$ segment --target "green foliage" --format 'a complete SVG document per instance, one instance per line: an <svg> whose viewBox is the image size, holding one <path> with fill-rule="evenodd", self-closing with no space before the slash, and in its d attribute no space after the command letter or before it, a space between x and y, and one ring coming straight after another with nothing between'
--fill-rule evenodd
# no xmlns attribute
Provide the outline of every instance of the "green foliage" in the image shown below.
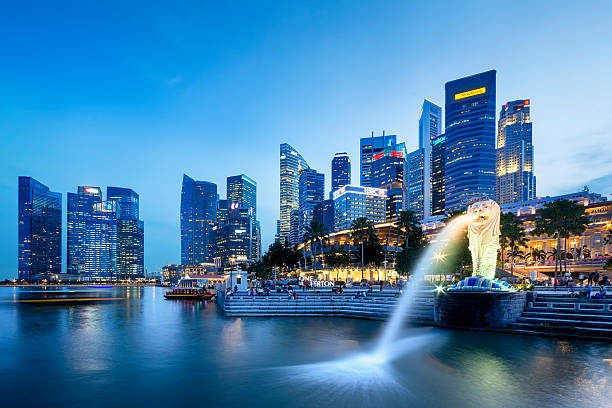
<svg viewBox="0 0 612 408"><path fill-rule="evenodd" d="M507 245L510 249L511 272L513 273L514 261L516 257L524 258L524 254L520 251L519 252L517 246L526 246L525 236L526 236L521 220L512 213L502 213L500 217L500 242L502 246L501 250L502 260L502 270L503 268L503 257L505 248Z"/></svg>
<svg viewBox="0 0 612 408"><path fill-rule="evenodd" d="M345 250L344 247L332 247L325 255L325 261L328 266L332 268L337 268L348 267L350 264L350 253Z"/></svg>
<svg viewBox="0 0 612 408"><path fill-rule="evenodd" d="M268 249L262 258L263 264L268 268L280 268L280 270L289 270L298 264L301 256L300 252L295 250L289 246L287 242L283 244L279 242L275 242L270 245Z"/></svg>
<svg viewBox="0 0 612 408"><path fill-rule="evenodd" d="M249 266L247 270L251 273L255 275L257 279L267 280L272 279L273 275L272 269L266 266L263 261L257 261Z"/></svg>
<svg viewBox="0 0 612 408"><path fill-rule="evenodd" d="M550 203L546 203L543 208L536 210L539 217L536 219L535 228L532 233L537 236L545 235L550 237L557 238L557 250L554 254L555 261L555 278L557 275L557 265L560 261L560 256L563 252L560 248L561 239L567 240L570 236L583 234L589 222L589 218L585 215L584 206L568 200L557 200Z"/></svg>
<svg viewBox="0 0 612 408"><path fill-rule="evenodd" d="M402 245L402 250L397 254L396 269L401 275L410 275L413 271L414 266L421 255L427 244L427 241L419 221L412 210L408 210L401 213L396 225L398 235L403 235L404 241Z"/></svg>

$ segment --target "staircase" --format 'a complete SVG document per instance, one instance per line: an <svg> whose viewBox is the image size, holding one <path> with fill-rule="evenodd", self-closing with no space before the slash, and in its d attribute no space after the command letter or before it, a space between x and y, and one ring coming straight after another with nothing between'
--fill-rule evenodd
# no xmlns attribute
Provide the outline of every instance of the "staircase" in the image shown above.
<svg viewBox="0 0 612 408"><path fill-rule="evenodd" d="M538 293L535 301L529 303L516 323L510 324L509 329L514 332L530 334L556 335L585 338L608 341L612 341L612 299L588 299L572 297L568 294L554 293Z"/></svg>
<svg viewBox="0 0 612 408"><path fill-rule="evenodd" d="M288 294L272 293L268 296L252 296L240 293L234 296L226 297L221 301L226 317L344 317L383 320L387 319L392 312L399 298L397 291L393 290L375 291L367 293L365 297L356 298L358 290L348 290L339 296L328 291L316 293L309 291L302 292L298 290L298 300L290 299ZM407 320L414 322L428 324L433 322L433 289L419 291Z"/></svg>

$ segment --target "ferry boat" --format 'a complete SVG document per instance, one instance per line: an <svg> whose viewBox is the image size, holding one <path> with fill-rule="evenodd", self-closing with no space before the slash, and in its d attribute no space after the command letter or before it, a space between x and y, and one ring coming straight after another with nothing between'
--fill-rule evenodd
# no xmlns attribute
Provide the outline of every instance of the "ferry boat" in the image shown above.
<svg viewBox="0 0 612 408"><path fill-rule="evenodd" d="M206 289L206 282L199 279L193 279L187 276L185 278L181 279L177 285L171 288L171 290L165 293L165 299L201 300L211 300L215 295Z"/></svg>

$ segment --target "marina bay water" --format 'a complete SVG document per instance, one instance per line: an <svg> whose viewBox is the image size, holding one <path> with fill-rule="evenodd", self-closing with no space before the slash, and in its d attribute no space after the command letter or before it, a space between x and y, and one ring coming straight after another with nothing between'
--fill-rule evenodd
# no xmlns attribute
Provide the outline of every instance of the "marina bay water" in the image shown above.
<svg viewBox="0 0 612 408"><path fill-rule="evenodd" d="M0 400L3 406L238 406L304 406L519 407L532 406L547 407L608 406L612 398L612 348L610 344L472 331L459 331L415 327L401 328L386 350L394 357L381 366L369 352L377 349L384 326L383 322L334 318L254 318L226 319L215 304L164 300L162 288L111 288L107 297L124 298L89 304L32 304L15 302L26 289L2 287L0 291ZM363 360L354 365L355 357Z"/></svg>

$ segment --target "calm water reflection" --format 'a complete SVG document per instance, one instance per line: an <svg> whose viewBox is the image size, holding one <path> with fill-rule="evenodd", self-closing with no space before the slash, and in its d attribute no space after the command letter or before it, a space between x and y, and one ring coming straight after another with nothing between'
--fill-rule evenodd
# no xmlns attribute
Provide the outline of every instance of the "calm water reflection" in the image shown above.
<svg viewBox="0 0 612 408"><path fill-rule="evenodd" d="M270 404L288 406L369 406L522 407L530 405L541 407L609 406L612 396L612 345L605 344L461 331L446 331L427 328L407 330L409 352L384 367L361 361L357 364L342 360L371 348L381 330L381 323L347 319L225 319L214 304L166 301L161 288L114 288L106 295L127 298L119 301L84 305L37 305L12 303L23 289L0 288L0 400L3 406L139 406L236 405L245 403L255 406Z"/></svg>

